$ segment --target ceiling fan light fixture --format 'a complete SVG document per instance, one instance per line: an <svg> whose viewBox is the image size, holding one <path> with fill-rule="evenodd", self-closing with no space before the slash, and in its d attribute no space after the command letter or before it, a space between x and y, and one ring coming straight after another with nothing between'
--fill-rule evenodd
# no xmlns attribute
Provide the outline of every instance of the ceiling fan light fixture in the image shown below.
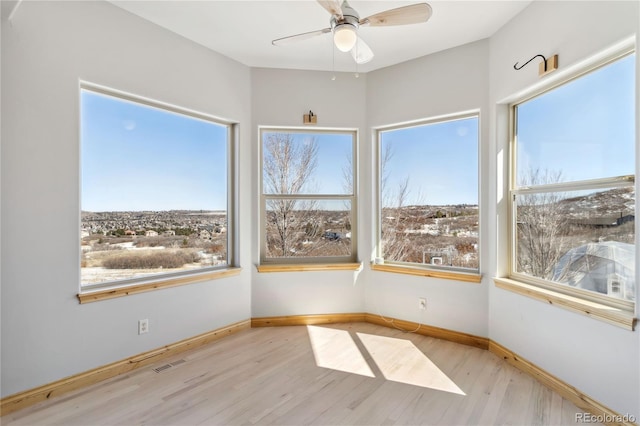
<svg viewBox="0 0 640 426"><path fill-rule="evenodd" d="M362 26L374 27L416 24L426 22L432 15L432 7L422 0L418 3L389 9L361 19L357 11L350 6L347 0L315 0L331 15L330 22L330 27L319 30L303 33L272 40L272 45L283 45L295 41L303 40L328 33L333 33L334 53L336 48L343 52L350 52L356 64L364 64L372 60L374 55L371 49L358 35L358 29Z"/></svg>
<svg viewBox="0 0 640 426"><path fill-rule="evenodd" d="M339 50L343 52L347 52L351 50L357 42L357 35L355 26L348 24L342 24L335 27L333 35L335 45Z"/></svg>

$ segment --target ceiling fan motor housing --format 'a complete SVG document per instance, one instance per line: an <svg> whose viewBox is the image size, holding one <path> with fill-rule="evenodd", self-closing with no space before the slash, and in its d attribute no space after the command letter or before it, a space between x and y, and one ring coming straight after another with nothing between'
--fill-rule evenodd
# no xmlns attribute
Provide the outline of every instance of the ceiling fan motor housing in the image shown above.
<svg viewBox="0 0 640 426"><path fill-rule="evenodd" d="M335 15L333 15L330 22L331 24L331 30L335 33L335 29L343 25L351 25L356 31L359 27L359 22L360 20L359 15L356 10L351 7L346 0L343 3L341 8L343 17L340 19Z"/></svg>

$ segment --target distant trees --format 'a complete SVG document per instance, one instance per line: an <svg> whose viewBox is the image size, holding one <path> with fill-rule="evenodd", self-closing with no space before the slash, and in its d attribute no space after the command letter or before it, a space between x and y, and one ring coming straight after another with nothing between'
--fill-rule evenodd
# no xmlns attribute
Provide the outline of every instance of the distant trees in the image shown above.
<svg viewBox="0 0 640 426"><path fill-rule="evenodd" d="M302 193L309 185L317 165L318 146L315 138L309 138L302 143L294 141L294 135L286 133L274 133L266 136L263 145L263 190L269 194L285 195ZM275 237L267 241L267 249L270 254L281 256L290 255L291 249L295 247L297 240L297 228L312 218L307 217L316 204L313 200L305 201L297 199L279 198L277 199L268 199L266 211L268 228L275 230Z"/></svg>
<svg viewBox="0 0 640 426"><path fill-rule="evenodd" d="M409 238L404 232L406 228L405 220L402 216L403 208L406 204L407 199L409 192L409 176L398 183L395 188L389 189L387 186L382 188L383 199L386 199L390 208L386 211L394 213L389 218L381 217L382 224L381 229L382 236L381 240L383 257L390 260L401 261L406 261L410 251L412 250L412 245Z"/></svg>
<svg viewBox="0 0 640 426"><path fill-rule="evenodd" d="M168 268L180 268L186 264L199 261L199 255L194 251L181 251L177 250L169 251L159 251L155 250L150 252L137 252L125 251L116 255L103 260L102 267L109 269L145 269Z"/></svg>
<svg viewBox="0 0 640 426"><path fill-rule="evenodd" d="M176 227L172 229L175 231L175 235L186 236L190 236L190 235L195 233L196 232L194 229L190 228L184 228Z"/></svg>
<svg viewBox="0 0 640 426"><path fill-rule="evenodd" d="M305 233L306 236L310 238L315 238L319 236L322 232L322 228L319 222L317 221L308 221L304 227Z"/></svg>
<svg viewBox="0 0 640 426"><path fill-rule="evenodd" d="M405 221L407 219L402 217L403 209L406 205L410 192L410 176L406 176L393 186L389 185L389 169L387 167L394 155L392 145L387 144L381 152L380 165L380 189L382 208L381 212L386 212L391 215L387 217L382 213L381 222L381 251L384 258L389 260L400 261L409 261L416 249L405 232L406 226Z"/></svg>
<svg viewBox="0 0 640 426"><path fill-rule="evenodd" d="M380 234L381 254L385 260L399 262L437 264L457 267L478 268L477 245L477 225L478 214L477 205L462 204L445 206L426 205L423 189L419 182L413 182L410 174L401 175L403 169L391 171L390 165L394 155L392 144L384 144L380 153L380 191L381 201Z"/></svg>

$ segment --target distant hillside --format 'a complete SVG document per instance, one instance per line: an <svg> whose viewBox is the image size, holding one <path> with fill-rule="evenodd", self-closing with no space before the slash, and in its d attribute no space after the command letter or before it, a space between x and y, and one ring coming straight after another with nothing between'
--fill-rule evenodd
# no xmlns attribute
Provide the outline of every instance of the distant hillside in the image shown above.
<svg viewBox="0 0 640 426"><path fill-rule="evenodd" d="M561 203L565 211L575 220L599 217L603 219L619 218L630 215L635 215L635 191L631 186L626 188L618 188L595 192L582 196L564 199Z"/></svg>

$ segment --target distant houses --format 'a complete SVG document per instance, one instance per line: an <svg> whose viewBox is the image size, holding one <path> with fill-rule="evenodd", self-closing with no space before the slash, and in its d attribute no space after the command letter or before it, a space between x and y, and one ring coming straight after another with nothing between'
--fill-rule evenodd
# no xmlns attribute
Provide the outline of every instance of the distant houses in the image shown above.
<svg viewBox="0 0 640 426"><path fill-rule="evenodd" d="M130 237L140 236L151 237L168 237L183 236L187 237L193 234L194 238L199 238L201 230L206 230L210 235L203 234L202 237L209 240L214 238L215 234L227 233L226 213L214 214L210 212L176 211L112 212L88 212L82 211L81 235L82 239L95 235Z"/></svg>
<svg viewBox="0 0 640 426"><path fill-rule="evenodd" d="M570 224L584 227L603 228L615 227L620 226L626 223L633 222L635 221L635 214L629 214L623 215L622 213L618 216L599 217L587 218L581 218L571 219L569 222Z"/></svg>

